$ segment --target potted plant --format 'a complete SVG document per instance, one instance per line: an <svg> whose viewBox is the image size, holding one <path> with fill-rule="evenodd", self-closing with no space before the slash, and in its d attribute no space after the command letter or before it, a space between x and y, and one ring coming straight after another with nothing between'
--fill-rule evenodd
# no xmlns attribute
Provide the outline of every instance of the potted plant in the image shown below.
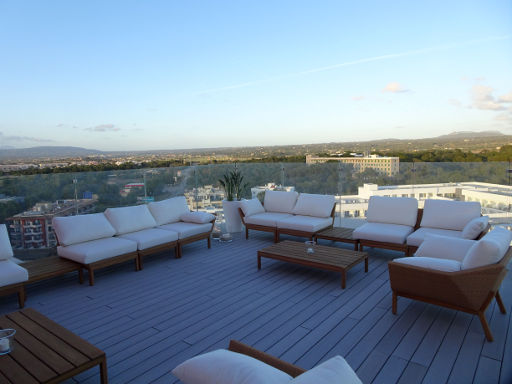
<svg viewBox="0 0 512 384"><path fill-rule="evenodd" d="M227 232L231 233L236 232L242 232L242 224L238 209L240 206L240 201L242 197L243 190L249 185L243 182L243 177L238 169L236 169L225 174L219 182L225 192L225 198L223 201L223 209Z"/></svg>

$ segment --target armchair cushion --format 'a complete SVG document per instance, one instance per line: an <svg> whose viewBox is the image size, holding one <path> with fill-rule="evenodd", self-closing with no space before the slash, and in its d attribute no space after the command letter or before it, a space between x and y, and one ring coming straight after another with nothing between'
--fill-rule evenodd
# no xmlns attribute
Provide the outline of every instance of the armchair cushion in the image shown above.
<svg viewBox="0 0 512 384"><path fill-rule="evenodd" d="M67 246L57 246L57 254L61 257L75 261L82 264L87 264L106 259L137 251L137 243L133 241L121 238L112 237L74 244Z"/></svg>
<svg viewBox="0 0 512 384"><path fill-rule="evenodd" d="M408 235L413 232L413 227L411 226L391 224L368 222L355 229L352 235L354 239L368 240L398 244L404 244Z"/></svg>
<svg viewBox="0 0 512 384"><path fill-rule="evenodd" d="M215 219L214 215L207 212L189 212L182 214L180 217L181 221L190 223L203 224L208 223Z"/></svg>
<svg viewBox="0 0 512 384"><path fill-rule="evenodd" d="M427 234L424 240L416 252L414 257L421 257L445 259L454 260L460 263L463 261L467 253L475 243L475 240L470 240L453 237L444 236L432 234Z"/></svg>
<svg viewBox="0 0 512 384"><path fill-rule="evenodd" d="M97 213L95 214L89 214L73 216L58 217L54 217L52 223L60 245L67 246L74 244L110 237L114 236L116 232L114 228L107 219L103 213Z"/></svg>
<svg viewBox="0 0 512 384"><path fill-rule="evenodd" d="M180 221L180 216L190 211L185 196L179 196L172 198L167 199L157 202L152 202L148 204L148 208L156 221L157 225L161 225Z"/></svg>
<svg viewBox="0 0 512 384"><path fill-rule="evenodd" d="M266 190L265 193L264 203L265 211L270 212L291 213L297 201L298 193L294 191L289 192L281 191L276 191Z"/></svg>
<svg viewBox="0 0 512 384"><path fill-rule="evenodd" d="M278 228L289 229L307 232L313 233L319 231L332 225L332 218L328 217L327 218L306 216L301 216L298 215L280 220L276 223Z"/></svg>
<svg viewBox="0 0 512 384"><path fill-rule="evenodd" d="M255 198L255 199L246 200L242 200L240 204L240 206L246 218L247 217L252 216L252 215L265 212L265 208L264 208L259 200L260 199Z"/></svg>
<svg viewBox="0 0 512 384"><path fill-rule="evenodd" d="M495 227L494 229L485 235L473 245L462 262L462 269L470 269L492 264L499 262L503 257L509 248L512 237L512 232L500 227Z"/></svg>
<svg viewBox="0 0 512 384"><path fill-rule="evenodd" d="M361 381L353 370L343 357L339 356L334 357L303 373L290 381L290 384L362 384Z"/></svg>
<svg viewBox="0 0 512 384"><path fill-rule="evenodd" d="M370 223L380 223L402 225L414 227L416 223L418 210L418 204L417 200L413 198L398 197L370 196L367 214L367 221Z"/></svg>
<svg viewBox="0 0 512 384"><path fill-rule="evenodd" d="M456 231L443 229L422 227L411 233L407 238L407 244L410 246L414 246L419 247L425 240L426 236L431 235L438 235L448 237L457 238L461 238L462 234L460 231Z"/></svg>
<svg viewBox="0 0 512 384"><path fill-rule="evenodd" d="M13 257L13 252L8 235L6 225L4 224L0 224L0 260L7 260Z"/></svg>
<svg viewBox="0 0 512 384"><path fill-rule="evenodd" d="M11 260L2 260L0 263L0 287L6 286L8 285L21 283L28 280L29 276L28 271Z"/></svg>
<svg viewBox="0 0 512 384"><path fill-rule="evenodd" d="M134 206L115 208L106 208L105 215L116 231L116 235L124 234L154 227L158 224L157 223L146 205L137 205L139 206Z"/></svg>
<svg viewBox="0 0 512 384"><path fill-rule="evenodd" d="M477 217L468 222L465 226L462 232L461 236L466 239L475 239L479 236L482 231L484 231L488 224L489 220L489 216L480 216L482 217Z"/></svg>
<svg viewBox="0 0 512 384"><path fill-rule="evenodd" d="M335 203L335 199L333 195L329 195L311 194L301 193L298 197L296 204L292 211L293 214L297 215L310 216L324 218L330 217L332 211Z"/></svg>
<svg viewBox="0 0 512 384"><path fill-rule="evenodd" d="M472 219L480 217L481 213L481 205L477 202L466 202L447 200L426 199L424 206L423 214L420 226L425 227L437 228L462 231L464 228Z"/></svg>
<svg viewBox="0 0 512 384"><path fill-rule="evenodd" d="M461 270L461 262L454 260L445 259L429 257L407 257L403 258L394 259L393 262L414 266L424 268L448 272L453 272Z"/></svg>
<svg viewBox="0 0 512 384"><path fill-rule="evenodd" d="M178 233L164 230L156 228L152 228L143 230L122 235L118 238L122 238L136 242L138 250L143 250L160 245L172 242L178 240Z"/></svg>
<svg viewBox="0 0 512 384"><path fill-rule="evenodd" d="M160 226L157 228L168 231L172 231L178 233L178 239L183 239L200 234L208 232L213 229L211 223L202 224L181 222L172 223Z"/></svg>
<svg viewBox="0 0 512 384"><path fill-rule="evenodd" d="M277 227L277 222L291 217L293 215L285 213L269 212L264 212L266 213L261 213L250 216L245 218L245 222L248 224L260 225L270 227Z"/></svg>

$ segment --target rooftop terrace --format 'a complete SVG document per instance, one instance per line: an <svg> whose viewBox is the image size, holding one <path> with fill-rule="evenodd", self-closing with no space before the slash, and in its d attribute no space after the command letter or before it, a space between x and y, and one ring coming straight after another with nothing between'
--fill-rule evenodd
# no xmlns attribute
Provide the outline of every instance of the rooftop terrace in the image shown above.
<svg viewBox="0 0 512 384"><path fill-rule="evenodd" d="M203 241L185 246L182 260L164 253L146 259L143 272L134 272L132 263L98 271L95 286L79 285L76 276L70 275L30 286L27 291L27 306L37 310L104 350L107 356L110 383L161 383L177 382L170 372L175 366L188 358L212 349L226 348L230 339L236 339L305 368L310 368L322 361L337 354L344 356L364 383L512 383L512 329L511 325L512 275L506 277L501 290L508 314L502 315L493 301L486 314L496 341L486 342L478 317L434 306L399 298L397 316L391 314L391 296L388 279L387 261L401 254L380 250L370 250L369 272L365 274L363 264L349 270L346 290L339 289L339 274L264 259L262 270L257 271L256 250L272 244L272 235L253 233L248 241L238 236L230 244L213 242L211 250L207 250ZM74 378L79 383L99 382L98 371L94 368ZM2 297L0 308L2 314L17 310L16 297Z"/></svg>

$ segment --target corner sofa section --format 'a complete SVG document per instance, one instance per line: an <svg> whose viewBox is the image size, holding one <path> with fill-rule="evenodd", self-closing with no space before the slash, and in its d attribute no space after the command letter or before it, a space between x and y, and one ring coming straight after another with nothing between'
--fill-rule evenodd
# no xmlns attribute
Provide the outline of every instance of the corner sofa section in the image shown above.
<svg viewBox="0 0 512 384"><path fill-rule="evenodd" d="M25 300L25 291L24 284L29 278L28 270L20 266L14 261L14 256L5 224L0 224L0 295L7 295L16 293L18 297L19 308L23 308Z"/></svg>

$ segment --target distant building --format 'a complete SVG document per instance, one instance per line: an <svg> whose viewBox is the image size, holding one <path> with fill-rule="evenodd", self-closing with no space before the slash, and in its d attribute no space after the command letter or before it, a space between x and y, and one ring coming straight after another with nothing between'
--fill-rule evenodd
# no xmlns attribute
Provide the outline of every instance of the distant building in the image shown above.
<svg viewBox="0 0 512 384"><path fill-rule="evenodd" d="M352 164L356 172L362 172L368 169L373 169L382 174L392 176L399 173L399 157L382 157L375 155L363 156L356 155L353 157L315 157L307 154L306 159L306 163L309 164L324 163L330 161L338 161L347 164Z"/></svg>
<svg viewBox="0 0 512 384"><path fill-rule="evenodd" d="M259 193L265 192L267 190L288 191L295 191L295 187L293 186L284 186L272 183L269 183L264 186L258 186L251 188L251 194L252 198L256 198L257 197Z"/></svg>
<svg viewBox="0 0 512 384"><path fill-rule="evenodd" d="M218 212L222 211L222 201L225 196L224 190L221 188L215 187L212 185L204 185L204 186L185 191L184 194L187 200L188 205L191 210L202 210L207 211L211 213Z"/></svg>
<svg viewBox="0 0 512 384"><path fill-rule="evenodd" d="M30 210L13 216L6 219L6 224L13 249L51 248L57 245L56 239L52 225L52 219L56 216L67 216L74 215L78 210L78 214L93 213L96 201L95 199L79 199L75 205L75 200L59 200L53 203L38 203Z"/></svg>

